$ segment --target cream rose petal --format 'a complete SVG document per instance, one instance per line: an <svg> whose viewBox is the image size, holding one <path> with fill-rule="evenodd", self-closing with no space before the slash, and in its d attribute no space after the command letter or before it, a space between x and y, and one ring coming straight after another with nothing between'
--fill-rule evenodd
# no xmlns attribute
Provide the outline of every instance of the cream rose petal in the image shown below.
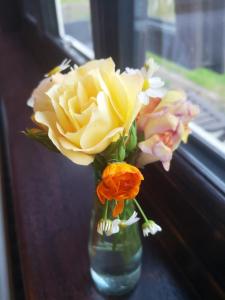
<svg viewBox="0 0 225 300"><path fill-rule="evenodd" d="M155 134L159 134L169 130L175 131L178 125L179 121L179 119L173 115L169 114L170 113L166 113L161 116L153 118L150 118L147 124L144 129L145 137L148 138L152 135Z"/></svg>
<svg viewBox="0 0 225 300"><path fill-rule="evenodd" d="M137 167L142 168L146 165L152 163L153 163L159 160L158 158L147 153L141 152L139 155L136 163Z"/></svg>
<svg viewBox="0 0 225 300"><path fill-rule="evenodd" d="M126 111L124 108L128 105L128 101L126 93L123 85L121 81L121 75L115 73L109 74L105 72L102 72L101 74L103 82L105 82L106 87L107 85L107 90L104 88L105 91L108 96L112 106L120 121L124 123L126 119ZM104 87L102 84L102 88Z"/></svg>
<svg viewBox="0 0 225 300"><path fill-rule="evenodd" d="M138 167L142 167L146 164L154 162L159 160L167 166L169 161L172 159L172 150L168 147L161 141L159 136L155 135L150 138L138 144L139 147L142 151L139 156L138 159Z"/></svg>
<svg viewBox="0 0 225 300"><path fill-rule="evenodd" d="M119 123L117 118L113 110L112 109L110 102L107 96L102 92L100 92L97 97L97 106L96 110L93 111L92 114L91 118L82 136L80 141L82 149L83 148L88 148L92 147L100 142L107 134L109 132L115 128L119 127Z"/></svg>
<svg viewBox="0 0 225 300"><path fill-rule="evenodd" d="M94 60L87 63L77 69L78 74L82 76L87 74L94 69L99 69L104 71L108 73L110 73L114 72L115 68L115 65L111 57L107 59Z"/></svg>
<svg viewBox="0 0 225 300"><path fill-rule="evenodd" d="M57 85L52 86L46 93L49 97L51 100L52 106L54 109L56 116L58 122L65 131L73 131L75 130L75 126L74 125L70 120L66 114L64 109L63 109L60 104L60 100L61 98L61 103L63 103L62 97L63 99L65 97L64 93L66 88L61 86L62 85L55 84ZM73 87L69 86L67 88L67 93Z"/></svg>
<svg viewBox="0 0 225 300"><path fill-rule="evenodd" d="M68 141L69 142L73 144L76 148L74 148L74 151L79 151L80 149L80 139L85 128L83 128L77 131L73 132L65 132L63 129L60 125L61 124L56 123L56 127L62 136L66 138ZM61 139L63 138L59 137L59 140L62 145Z"/></svg>
<svg viewBox="0 0 225 300"><path fill-rule="evenodd" d="M183 91L179 91L171 90L166 93L162 100L157 107L155 111L158 111L165 107L169 107L173 105L177 102L181 100L185 100L186 99L186 95Z"/></svg>
<svg viewBox="0 0 225 300"><path fill-rule="evenodd" d="M80 109L80 113L81 112L86 109L89 105L90 104L87 93L86 94L85 88L84 88L82 83L80 82L78 82L77 87L77 98L79 105Z"/></svg>
<svg viewBox="0 0 225 300"><path fill-rule="evenodd" d="M172 153L173 153L171 149L164 144L164 143L160 141L161 142L156 143L153 147L152 151L154 156L158 158L159 160L163 162L167 162L171 160L172 158Z"/></svg>
<svg viewBox="0 0 225 300"><path fill-rule="evenodd" d="M34 105L34 97L31 95L29 99L27 101L27 106L31 107L32 109Z"/></svg>
<svg viewBox="0 0 225 300"><path fill-rule="evenodd" d="M34 111L51 111L52 109L51 103L49 97L45 94L46 92L53 84L49 77L41 81L38 86L33 92L32 95L33 101L33 105Z"/></svg>
<svg viewBox="0 0 225 300"><path fill-rule="evenodd" d="M142 106L141 100L140 102L138 96L138 95L142 88L144 80L140 73L132 75L131 75L124 73L121 76L122 82L127 95L127 99L129 99L128 106L123 108L126 109L127 113L126 121L125 126L127 135L132 124L140 110Z"/></svg>
<svg viewBox="0 0 225 300"><path fill-rule="evenodd" d="M34 90L29 100L29 106L33 107L34 111L45 111L52 110L51 103L49 97L45 94L54 84L59 83L63 81L63 75L61 74L56 74L54 77L50 78L46 78L42 80L39 84Z"/></svg>
<svg viewBox="0 0 225 300"><path fill-rule="evenodd" d="M36 112L35 115L35 120L40 123L48 127L48 135L50 139L53 143L58 149L58 150L72 161L81 165L87 165L91 163L94 159L94 157L85 153L84 153L77 151L72 151L67 149L63 147L59 141L60 134L57 130L55 123L56 122L55 115L54 113L50 112Z"/></svg>
<svg viewBox="0 0 225 300"><path fill-rule="evenodd" d="M60 138L60 142L62 146L66 149L77 151L81 151L88 154L92 155L97 154L105 150L108 145L113 141L114 141L114 138L118 139L120 135L121 135L123 131L123 127L119 127L114 129L103 138L105 139L102 140L97 144L92 147L84 149L80 148L78 149L70 142L64 138L62 137Z"/></svg>
<svg viewBox="0 0 225 300"><path fill-rule="evenodd" d="M73 117L70 112L69 102L71 98L72 99L77 98L75 97L74 97L72 92L66 91L61 95L59 97L59 105L61 109L62 109L65 114L67 118L66 117L66 122L69 121L72 125L73 123L73 128L69 123L69 128L72 128L78 130L80 127L78 122ZM54 104L53 107L55 106Z"/></svg>
<svg viewBox="0 0 225 300"><path fill-rule="evenodd" d="M75 122L77 126L77 130L84 127L89 123L92 113L96 108L96 103L92 101L92 102L88 108L81 113L77 113L73 111L74 106L73 103L76 102L76 97L69 99L69 111L71 116L72 116L74 124Z"/></svg>

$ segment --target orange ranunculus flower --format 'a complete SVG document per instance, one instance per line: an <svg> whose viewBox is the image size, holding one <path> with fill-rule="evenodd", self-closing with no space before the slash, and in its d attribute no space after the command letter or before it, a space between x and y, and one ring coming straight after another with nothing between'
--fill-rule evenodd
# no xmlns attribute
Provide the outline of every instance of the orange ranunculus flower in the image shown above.
<svg viewBox="0 0 225 300"><path fill-rule="evenodd" d="M119 163L113 163L107 166L103 172L101 181L98 185L96 190L98 197L102 204L104 204L106 200L116 200L117 202L115 207L113 211L113 217L118 216L123 211L124 205L124 200L131 200L135 198L139 191L141 180L145 180L139 169L131 165L124 162Z"/></svg>

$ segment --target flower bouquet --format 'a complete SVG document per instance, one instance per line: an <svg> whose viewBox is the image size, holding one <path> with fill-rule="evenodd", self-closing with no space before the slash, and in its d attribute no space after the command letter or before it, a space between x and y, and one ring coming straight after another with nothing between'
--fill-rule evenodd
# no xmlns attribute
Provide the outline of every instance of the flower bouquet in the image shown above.
<svg viewBox="0 0 225 300"><path fill-rule="evenodd" d="M122 294L132 290L140 277L142 248L139 230L137 223L143 217L142 230L145 237L160 231L161 227L147 217L136 198L142 181L144 177L139 169L150 163L161 161L165 170L169 170L173 153L178 147L182 141L186 143L190 131L188 124L198 113L198 108L190 103L182 91L166 90L164 83L159 77L153 77L159 66L150 58L141 69L132 69L128 68L123 72L116 70L112 58L91 61L81 66L70 66L70 62L66 60L48 73L33 92L27 104L33 108L32 120L36 124L36 128L26 129L25 135L41 143L49 149L53 151L59 152L71 160L74 164L85 165L92 164L95 176L96 190L94 194L94 205L91 223L89 250L91 275L97 288L105 294Z"/></svg>

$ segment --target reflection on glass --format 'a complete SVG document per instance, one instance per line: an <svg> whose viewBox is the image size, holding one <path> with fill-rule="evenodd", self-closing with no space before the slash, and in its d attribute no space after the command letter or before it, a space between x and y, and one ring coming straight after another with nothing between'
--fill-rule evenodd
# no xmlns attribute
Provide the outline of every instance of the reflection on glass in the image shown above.
<svg viewBox="0 0 225 300"><path fill-rule="evenodd" d="M174 0L148 0L148 15L151 19L152 18L162 21L175 23L175 5Z"/></svg>
<svg viewBox="0 0 225 300"><path fill-rule="evenodd" d="M79 43L91 51L93 49L92 36L91 28L89 0L59 0L59 4L61 13L63 26L62 30L64 34L64 36L68 41L71 37L73 41L79 41L77 45L79 45Z"/></svg>
<svg viewBox="0 0 225 300"><path fill-rule="evenodd" d="M135 0L135 17L136 41L141 36L146 46L138 45L135 55L139 58L138 65L140 65L140 58L153 57L161 66L159 74L166 79L166 83L171 87L185 89L190 99L201 107L201 113L193 126L196 131L207 139L209 143L214 144L225 156L225 4L224 0L212 1L188 0Z"/></svg>
<svg viewBox="0 0 225 300"><path fill-rule="evenodd" d="M34 20L37 20L37 16L38 8L37 2L33 1L25 0L23 0L23 4L25 11L26 16L30 16L28 17Z"/></svg>

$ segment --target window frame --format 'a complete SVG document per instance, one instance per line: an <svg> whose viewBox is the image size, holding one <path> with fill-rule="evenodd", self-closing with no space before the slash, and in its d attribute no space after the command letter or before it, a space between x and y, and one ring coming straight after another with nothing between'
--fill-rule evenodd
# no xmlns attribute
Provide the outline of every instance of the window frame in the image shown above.
<svg viewBox="0 0 225 300"><path fill-rule="evenodd" d="M2 201L0 214L2 218L4 232L1 233L5 234L2 236L3 244L1 245L3 257L1 258L4 262L1 264L6 267L2 269L3 273L0 274L6 277L1 279L5 284L4 289L0 293L4 294L7 299L14 299L17 294L19 299L25 299L22 270L20 262L18 235L16 228L15 219L15 214L13 202L14 196L12 173L12 169L10 161L9 140L8 142L9 133L7 121L7 116L6 109L4 103L4 99L0 99L0 197L0 201Z"/></svg>
<svg viewBox="0 0 225 300"><path fill-rule="evenodd" d="M112 56L116 64L117 68L123 69L127 66L133 66L135 62L133 58L135 51L135 26L132 26L135 16L136 0L107 0L90 0L91 16L93 35L94 49L96 58L102 58ZM36 23L31 17L24 12L24 24L30 31L25 29L26 35L26 40L30 39L33 50L38 45L42 44L43 51L36 51L37 58L45 56L49 56L50 50L52 58L49 63L53 66L61 61L65 57L71 58L73 62L79 65L88 60L88 56L84 51L82 54L82 47L77 49L66 44L62 39L60 33L61 29L52 30L52 23L48 21L41 25ZM186 158L193 167L198 168L199 174L202 174L216 186L218 190L225 191L223 179L225 166L225 160L222 156L221 152L211 145L206 143L197 131L196 133L194 124L192 125L193 133L189 141L188 145L177 150L177 153ZM39 20L52 19L56 22L57 14L57 4L58 0L49 1L47 8L43 9L47 2L43 0L38 0L39 12L38 10ZM43 64L45 68L49 66L47 62L42 60ZM202 153L194 150L198 148L201 149ZM144 60L144 56L141 63L143 66ZM213 164L213 159L216 162Z"/></svg>
<svg viewBox="0 0 225 300"><path fill-rule="evenodd" d="M95 53L95 58L102 58L112 56L116 64L117 68L123 69L127 66L132 66L134 62L133 58L135 51L134 39L135 31L135 26L131 26L135 16L134 12L135 6L135 0L107 0L91 0L90 5L92 18L93 38ZM46 30L50 22L40 26L24 13L24 21L25 25L29 30L25 30L26 34L26 40L30 39L30 43L33 48L42 43L43 51L36 51L37 58L43 57L43 53L49 57L49 51L56 49L51 54L52 58L50 62L51 65L53 60L56 65L65 56L71 58L73 62L79 65L88 60L87 54L82 53L82 49L76 49L67 45L60 37L60 30ZM205 176L214 183L217 188L224 190L224 184L222 180L224 174L223 170L225 166L225 161L222 156L221 152L211 145L205 143L197 131L196 133L194 124L192 125L194 131L186 148L182 147L176 151L187 158L190 162L190 164L199 169L199 173ZM41 14L41 20L47 17L52 18L56 21L57 11L54 0L48 3L48 10L52 10L52 17L49 13L46 13L47 9L42 8L47 2L43 0L38 0ZM197 153L195 157L192 153L196 147L201 148L203 155ZM45 68L48 67L49 63L44 62ZM213 169L217 170L215 176L213 174ZM212 159L215 159L216 163L213 165ZM204 161L204 165L201 163L200 158ZM215 164L219 164L218 168ZM144 63L144 57L142 63Z"/></svg>

